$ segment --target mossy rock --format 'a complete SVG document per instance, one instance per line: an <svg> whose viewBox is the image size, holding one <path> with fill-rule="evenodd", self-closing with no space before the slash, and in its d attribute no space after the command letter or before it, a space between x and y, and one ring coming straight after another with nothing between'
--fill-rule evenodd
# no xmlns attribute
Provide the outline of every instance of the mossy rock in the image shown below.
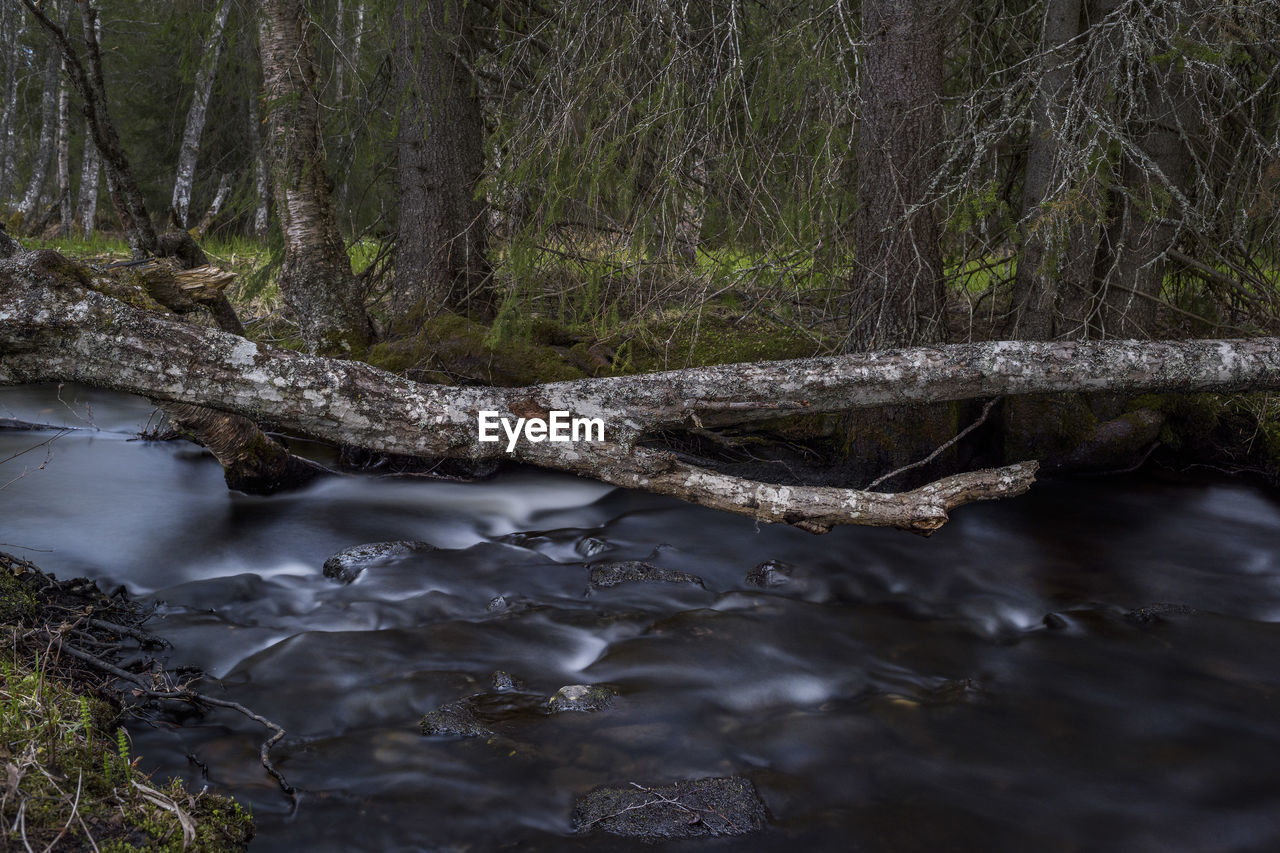
<svg viewBox="0 0 1280 853"><path fill-rule="evenodd" d="M579 712L594 712L609 709L615 694L610 688L600 685L568 685L558 689L548 701L547 708L550 713Z"/></svg>
<svg viewBox="0 0 1280 853"><path fill-rule="evenodd" d="M658 567L638 560L608 561L597 563L591 566L589 572L589 589L594 590L602 590L630 583L665 583L690 585L705 588L703 580L697 576L681 571Z"/></svg>

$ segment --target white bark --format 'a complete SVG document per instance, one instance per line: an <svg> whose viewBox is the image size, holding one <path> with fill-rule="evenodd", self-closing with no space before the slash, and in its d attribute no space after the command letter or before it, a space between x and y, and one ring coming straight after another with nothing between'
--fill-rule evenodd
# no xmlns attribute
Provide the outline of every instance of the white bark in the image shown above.
<svg viewBox="0 0 1280 853"><path fill-rule="evenodd" d="M56 150L56 181L58 197L59 219L59 235L64 236L70 233L72 225L72 209L70 183L70 121L68 88L64 79L60 79L58 90L58 130Z"/></svg>
<svg viewBox="0 0 1280 853"><path fill-rule="evenodd" d="M195 230L197 238L202 237L212 224L220 212L230 189L231 183L231 173L223 173L220 178L214 198L209 208Z"/></svg>
<svg viewBox="0 0 1280 853"><path fill-rule="evenodd" d="M208 105L214 82L223 41L223 37L230 10L230 0L220 0L209 35L205 43L201 61L196 75L193 98L187 116L171 204L171 208L178 224L183 228L189 227L189 212L196 164L198 159L200 143L206 121Z"/></svg>
<svg viewBox="0 0 1280 853"><path fill-rule="evenodd" d="M44 71L41 107L41 131L26 189L17 209L25 221L31 217L37 210L48 172L48 166L53 154L57 122L57 98L59 78L59 58L57 52L50 47Z"/></svg>
<svg viewBox="0 0 1280 853"><path fill-rule="evenodd" d="M91 236L95 228L101 170L100 155L91 135L86 132L84 143L80 184L75 216L85 237Z"/></svg>

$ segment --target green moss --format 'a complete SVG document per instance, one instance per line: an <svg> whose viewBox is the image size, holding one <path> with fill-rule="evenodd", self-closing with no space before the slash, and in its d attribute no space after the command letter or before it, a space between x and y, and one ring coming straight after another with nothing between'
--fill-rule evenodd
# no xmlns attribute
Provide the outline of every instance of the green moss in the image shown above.
<svg viewBox="0 0 1280 853"><path fill-rule="evenodd" d="M660 315L640 328L619 351L619 359L614 361L617 372L638 373L698 366L799 358L815 355L820 347L818 342L794 329L753 315L743 318L735 312L704 310L700 316L671 311L668 316Z"/></svg>
<svg viewBox="0 0 1280 853"><path fill-rule="evenodd" d="M4 683L0 687L0 745L7 751L9 795L3 799L4 849L43 848L58 839L59 849L88 849L90 836L102 851L243 851L253 833L251 817L241 806L226 798L211 794L193 795L176 780L160 787L137 769L122 730L114 728L114 711L104 702L79 695L72 687L45 671L38 661L24 661L9 651L0 660ZM174 808L181 810L194 828L194 838L184 846L183 826ZM19 808L24 816L21 824L16 823Z"/></svg>
<svg viewBox="0 0 1280 853"><path fill-rule="evenodd" d="M521 340L492 341L491 328L465 317L446 313L418 322L416 328L406 328L407 323L398 323L395 328L403 335L374 345L368 356L369 363L386 370L429 381L483 382L503 386L517 386L580 378L586 374L570 362L567 349Z"/></svg>
<svg viewBox="0 0 1280 853"><path fill-rule="evenodd" d="M0 568L0 623L7 625L27 625L35 617L39 609L38 601L20 577L9 568Z"/></svg>

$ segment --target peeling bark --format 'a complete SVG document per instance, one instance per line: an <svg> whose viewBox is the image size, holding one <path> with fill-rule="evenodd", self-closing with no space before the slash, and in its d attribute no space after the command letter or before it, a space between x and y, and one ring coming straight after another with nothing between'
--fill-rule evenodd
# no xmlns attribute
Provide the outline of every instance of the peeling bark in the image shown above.
<svg viewBox="0 0 1280 853"><path fill-rule="evenodd" d="M360 357L370 342L370 328L360 291L335 220L321 134L316 74L308 31L311 21L301 0L259 0L259 41L263 67L271 179L284 238L284 259L280 274L280 289L311 351L323 354Z"/></svg>

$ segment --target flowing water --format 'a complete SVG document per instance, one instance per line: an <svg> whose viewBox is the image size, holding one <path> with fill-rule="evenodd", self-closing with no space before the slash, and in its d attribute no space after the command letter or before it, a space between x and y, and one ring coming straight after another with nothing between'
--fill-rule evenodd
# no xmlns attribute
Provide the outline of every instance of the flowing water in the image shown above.
<svg viewBox="0 0 1280 853"><path fill-rule="evenodd" d="M567 477L521 470L475 484L350 477L271 499L227 493L217 464L192 445L132 440L153 410L143 400L80 389L0 388L0 417L80 427L42 446L54 433L0 429L0 458L34 447L0 468L0 545L63 577L85 575L160 604L154 627L173 643L170 663L199 665L221 682L210 687L279 722L289 731L274 760L301 793L295 810L256 763L262 729L234 714L132 728L142 767L206 783L190 755L207 765L207 783L253 806L260 850L653 850L608 836L571 834L572 799L597 785L738 774L753 780L770 812L770 826L754 836L670 845L721 850L1259 850L1280 850L1280 504L1274 494L1238 481L1155 477L1043 482L1018 500L965 507L930 540L894 531L847 528L820 537ZM492 671L508 671L545 696L566 684L603 683L619 694L606 712L546 715L513 706L509 731L527 749L510 752L479 740L420 736L418 718L440 705L487 689ZM350 545L393 539L423 539L441 548L371 569L349 586L321 576L325 557ZM703 577L706 585L632 584L587 593L588 562L636 558ZM762 589L746 583L748 570L768 559L795 566L790 582ZM1184 607L1136 613L1159 603Z"/></svg>

